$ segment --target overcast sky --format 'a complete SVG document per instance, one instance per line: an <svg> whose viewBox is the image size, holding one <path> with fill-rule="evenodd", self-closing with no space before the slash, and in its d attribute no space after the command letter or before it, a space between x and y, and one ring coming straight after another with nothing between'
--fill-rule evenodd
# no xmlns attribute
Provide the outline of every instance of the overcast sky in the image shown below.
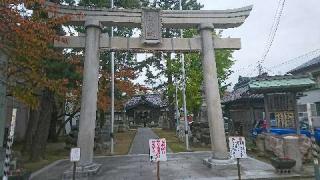
<svg viewBox="0 0 320 180"><path fill-rule="evenodd" d="M286 0L284 10L281 19L279 27L272 46L263 66L271 70L272 75L280 73L284 73L293 68L305 62L314 56L320 54L320 50L310 56L297 59L284 64L280 64L309 52L320 48L320 0ZM229 81L233 83L237 82L238 75L247 76L252 76L257 75L257 62L261 57L266 46L268 37L274 20L274 16L278 5L279 0L197 0L204 5L204 9L210 10L221 9L228 9L241 7L249 5L253 5L253 9L250 15L244 24L238 28L225 30L224 36L236 37L241 38L242 48L234 53L235 64L232 69L236 72L231 77Z"/></svg>

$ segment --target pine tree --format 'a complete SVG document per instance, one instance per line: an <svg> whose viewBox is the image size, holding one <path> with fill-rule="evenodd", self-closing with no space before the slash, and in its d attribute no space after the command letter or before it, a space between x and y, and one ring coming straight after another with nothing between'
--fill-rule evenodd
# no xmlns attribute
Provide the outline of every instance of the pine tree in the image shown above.
<svg viewBox="0 0 320 180"><path fill-rule="evenodd" d="M149 58L141 63L140 64L140 68L147 67L146 74L147 78L146 83L150 85L156 85L155 88L164 91L168 99L169 111L169 128L173 129L175 125L174 124L174 117L175 109L174 94L175 90L174 85L174 80L175 76L180 76L178 67L181 67L178 58L171 59L171 53L164 53L162 59L160 53L156 53L153 57ZM157 0L150 3L150 7L158 7L163 10L179 10L179 0ZM203 7L202 5L195 0L182 0L182 9L187 10L198 10ZM162 37L165 38L177 37L180 36L180 30L176 29L168 28L164 28L162 31ZM158 83L158 79L164 79L165 81L161 83ZM156 70L157 73L152 72Z"/></svg>
<svg viewBox="0 0 320 180"><path fill-rule="evenodd" d="M174 99L175 89L174 80L176 79L181 84L182 75L181 66L182 66L178 54L173 58L171 57L171 53L165 53L162 60L160 52L155 54L155 55L140 63L140 69L147 67L146 73L147 79L145 82L150 85L165 92L169 103L169 120L170 128L174 128L174 114L175 110L174 108L175 104ZM203 80L201 57L199 53L190 53L185 55L186 85L187 111L196 115L197 115L200 109L201 103L201 87ZM228 50L216 50L216 56L217 66L219 85L220 83L221 95L229 84L224 84L232 72L230 69L233 64L232 53L234 51ZM165 10L179 10L179 0L156 0L149 5L153 7L158 7ZM203 6L195 0L182 0L182 10L200 10ZM180 36L180 31L176 29L164 28L162 33L162 37L167 38L176 37ZM196 29L183 30L183 37L190 38L198 34ZM178 95L180 108L182 105L182 100L181 87L180 85ZM222 32L217 32L212 34L220 37ZM165 80L159 83L159 79Z"/></svg>

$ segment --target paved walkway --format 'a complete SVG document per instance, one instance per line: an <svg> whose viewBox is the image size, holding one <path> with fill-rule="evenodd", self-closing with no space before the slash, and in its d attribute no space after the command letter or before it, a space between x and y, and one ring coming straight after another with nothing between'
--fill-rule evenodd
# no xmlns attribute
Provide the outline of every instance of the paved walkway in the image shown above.
<svg viewBox="0 0 320 180"><path fill-rule="evenodd" d="M211 156L211 152L191 152L185 153L168 154L168 161L164 162L160 162L160 172L161 180L237 180L237 169L235 168L215 167L209 168L202 163L203 159ZM100 171L94 176L81 178L77 178L77 180L156 180L156 163L151 163L147 154L142 155L130 155L120 156L98 157L93 160L97 163L102 164ZM300 175L295 173L282 175L276 174L274 169L271 165L252 158L245 159L240 159L242 179L268 179L272 180L277 179L304 179ZM73 165L67 160L62 160L47 168L45 168L33 174L33 178L30 180L61 180L62 173Z"/></svg>
<svg viewBox="0 0 320 180"><path fill-rule="evenodd" d="M153 139L160 138L149 128L138 128L138 129L130 149L129 154L149 154L149 139ZM169 149L167 149L167 152L171 152L171 150Z"/></svg>

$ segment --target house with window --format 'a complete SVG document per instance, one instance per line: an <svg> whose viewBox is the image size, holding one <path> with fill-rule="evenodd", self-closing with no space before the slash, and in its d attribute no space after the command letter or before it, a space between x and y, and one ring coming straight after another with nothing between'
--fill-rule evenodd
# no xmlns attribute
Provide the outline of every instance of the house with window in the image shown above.
<svg viewBox="0 0 320 180"><path fill-rule="evenodd" d="M301 120L307 121L307 110L306 105L307 103L311 103L312 114L313 118L314 124L316 127L320 127L320 56L318 56L314 58L289 71L288 73L297 76L302 75L306 75L312 78L316 83L314 87L303 92L303 96L298 99L298 109L300 121Z"/></svg>

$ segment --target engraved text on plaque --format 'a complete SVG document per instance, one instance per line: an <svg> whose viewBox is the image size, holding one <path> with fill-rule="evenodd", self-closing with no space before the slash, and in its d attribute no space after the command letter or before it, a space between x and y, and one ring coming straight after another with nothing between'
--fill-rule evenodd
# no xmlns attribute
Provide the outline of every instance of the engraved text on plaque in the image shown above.
<svg viewBox="0 0 320 180"><path fill-rule="evenodd" d="M142 28L143 42L147 44L157 44L161 42L161 20L160 9L143 9L142 14Z"/></svg>

